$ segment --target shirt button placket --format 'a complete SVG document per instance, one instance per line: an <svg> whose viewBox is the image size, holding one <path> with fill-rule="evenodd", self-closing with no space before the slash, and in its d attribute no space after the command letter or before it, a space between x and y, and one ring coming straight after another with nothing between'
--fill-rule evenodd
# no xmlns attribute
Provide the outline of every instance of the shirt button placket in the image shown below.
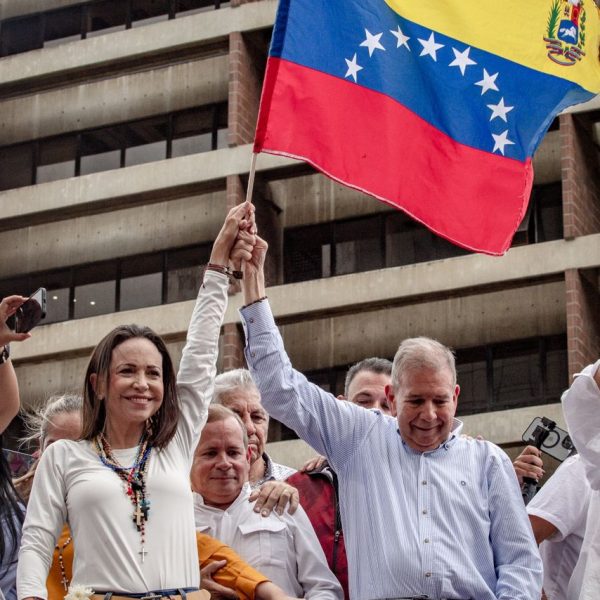
<svg viewBox="0 0 600 600"><path fill-rule="evenodd" d="M431 481L428 455L422 454L420 458L419 479L419 509L420 513L419 524L419 541L421 549L424 580L425 587L428 588L433 585L432 576L434 569L434 560L433 545L431 542L431 520L430 515L431 491Z"/></svg>

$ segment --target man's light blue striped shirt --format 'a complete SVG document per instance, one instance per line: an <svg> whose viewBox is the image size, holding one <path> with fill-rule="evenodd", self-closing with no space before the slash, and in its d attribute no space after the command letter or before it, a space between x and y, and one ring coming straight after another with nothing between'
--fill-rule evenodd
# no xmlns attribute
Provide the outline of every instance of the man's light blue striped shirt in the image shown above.
<svg viewBox="0 0 600 600"><path fill-rule="evenodd" d="M339 400L307 381L303 375L293 370L266 300L241 310L247 339L246 358L268 413L294 430L316 450L327 457L339 478L342 522L348 556L351 599L358 600L424 595L430 598L486 600L500 599L537 600L541 596L542 566L512 465L504 452L491 443L460 438L455 429L449 440L433 451L422 453L413 450L401 440L396 420Z"/></svg>

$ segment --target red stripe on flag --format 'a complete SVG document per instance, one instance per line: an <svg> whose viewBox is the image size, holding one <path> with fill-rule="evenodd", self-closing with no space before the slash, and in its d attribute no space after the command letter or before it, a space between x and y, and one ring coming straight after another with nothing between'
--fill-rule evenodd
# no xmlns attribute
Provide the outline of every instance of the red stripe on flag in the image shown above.
<svg viewBox="0 0 600 600"><path fill-rule="evenodd" d="M255 150L300 158L339 182L365 192L401 209L436 233L465 248L494 255L503 254L510 246L512 237L523 217L530 194L533 177L531 161L521 162L460 144L391 98L346 80L276 58L269 58L255 140Z"/></svg>

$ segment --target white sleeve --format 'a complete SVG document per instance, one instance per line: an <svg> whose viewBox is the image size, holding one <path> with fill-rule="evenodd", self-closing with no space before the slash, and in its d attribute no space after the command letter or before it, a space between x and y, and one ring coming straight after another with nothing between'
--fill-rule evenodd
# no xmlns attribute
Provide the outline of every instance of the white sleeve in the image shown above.
<svg viewBox="0 0 600 600"><path fill-rule="evenodd" d="M555 526L558 532L549 538L548 542L558 542L570 535L579 531L587 516L591 491L582 460L578 455L567 459L548 480L541 489L526 507L529 515L536 516Z"/></svg>
<svg viewBox="0 0 600 600"><path fill-rule="evenodd" d="M182 439L185 452L191 456L201 431L206 421L208 409L213 393L220 330L227 305L227 293L229 282L227 275L210 270L206 270L191 319L177 377L177 391L182 412L177 433Z"/></svg>
<svg viewBox="0 0 600 600"><path fill-rule="evenodd" d="M293 516L285 513L287 522L292 522L290 526L294 533L294 542L296 553L296 559L298 571L297 578L304 592L304 598L312 600L343 600L343 593L340 583L329 568L322 547L310 522L303 508L299 506Z"/></svg>
<svg viewBox="0 0 600 600"><path fill-rule="evenodd" d="M593 365L589 365L580 373L576 375L573 383L568 391L562 397L564 415L568 425L569 432L578 451L585 464L587 476L592 488L600 491L600 391L594 379L594 375L600 366L600 360Z"/></svg>
<svg viewBox="0 0 600 600"><path fill-rule="evenodd" d="M67 519L65 474L68 451L61 441L57 441L43 453L37 467L23 527L21 545L17 570L17 595L19 600L30 597L47 598L46 581L51 564L56 541Z"/></svg>

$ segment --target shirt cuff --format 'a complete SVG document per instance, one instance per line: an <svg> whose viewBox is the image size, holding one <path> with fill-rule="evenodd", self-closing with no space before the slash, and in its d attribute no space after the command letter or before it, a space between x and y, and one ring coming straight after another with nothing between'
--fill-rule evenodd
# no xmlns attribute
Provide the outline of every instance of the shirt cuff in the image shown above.
<svg viewBox="0 0 600 600"><path fill-rule="evenodd" d="M240 313L246 341L246 345L248 346L252 337L263 333L272 331L276 326L268 299L265 299L240 309Z"/></svg>
<svg viewBox="0 0 600 600"><path fill-rule="evenodd" d="M209 284L214 282L220 285L225 284L229 285L229 278L226 274L210 269L205 269L203 280L203 285Z"/></svg>

